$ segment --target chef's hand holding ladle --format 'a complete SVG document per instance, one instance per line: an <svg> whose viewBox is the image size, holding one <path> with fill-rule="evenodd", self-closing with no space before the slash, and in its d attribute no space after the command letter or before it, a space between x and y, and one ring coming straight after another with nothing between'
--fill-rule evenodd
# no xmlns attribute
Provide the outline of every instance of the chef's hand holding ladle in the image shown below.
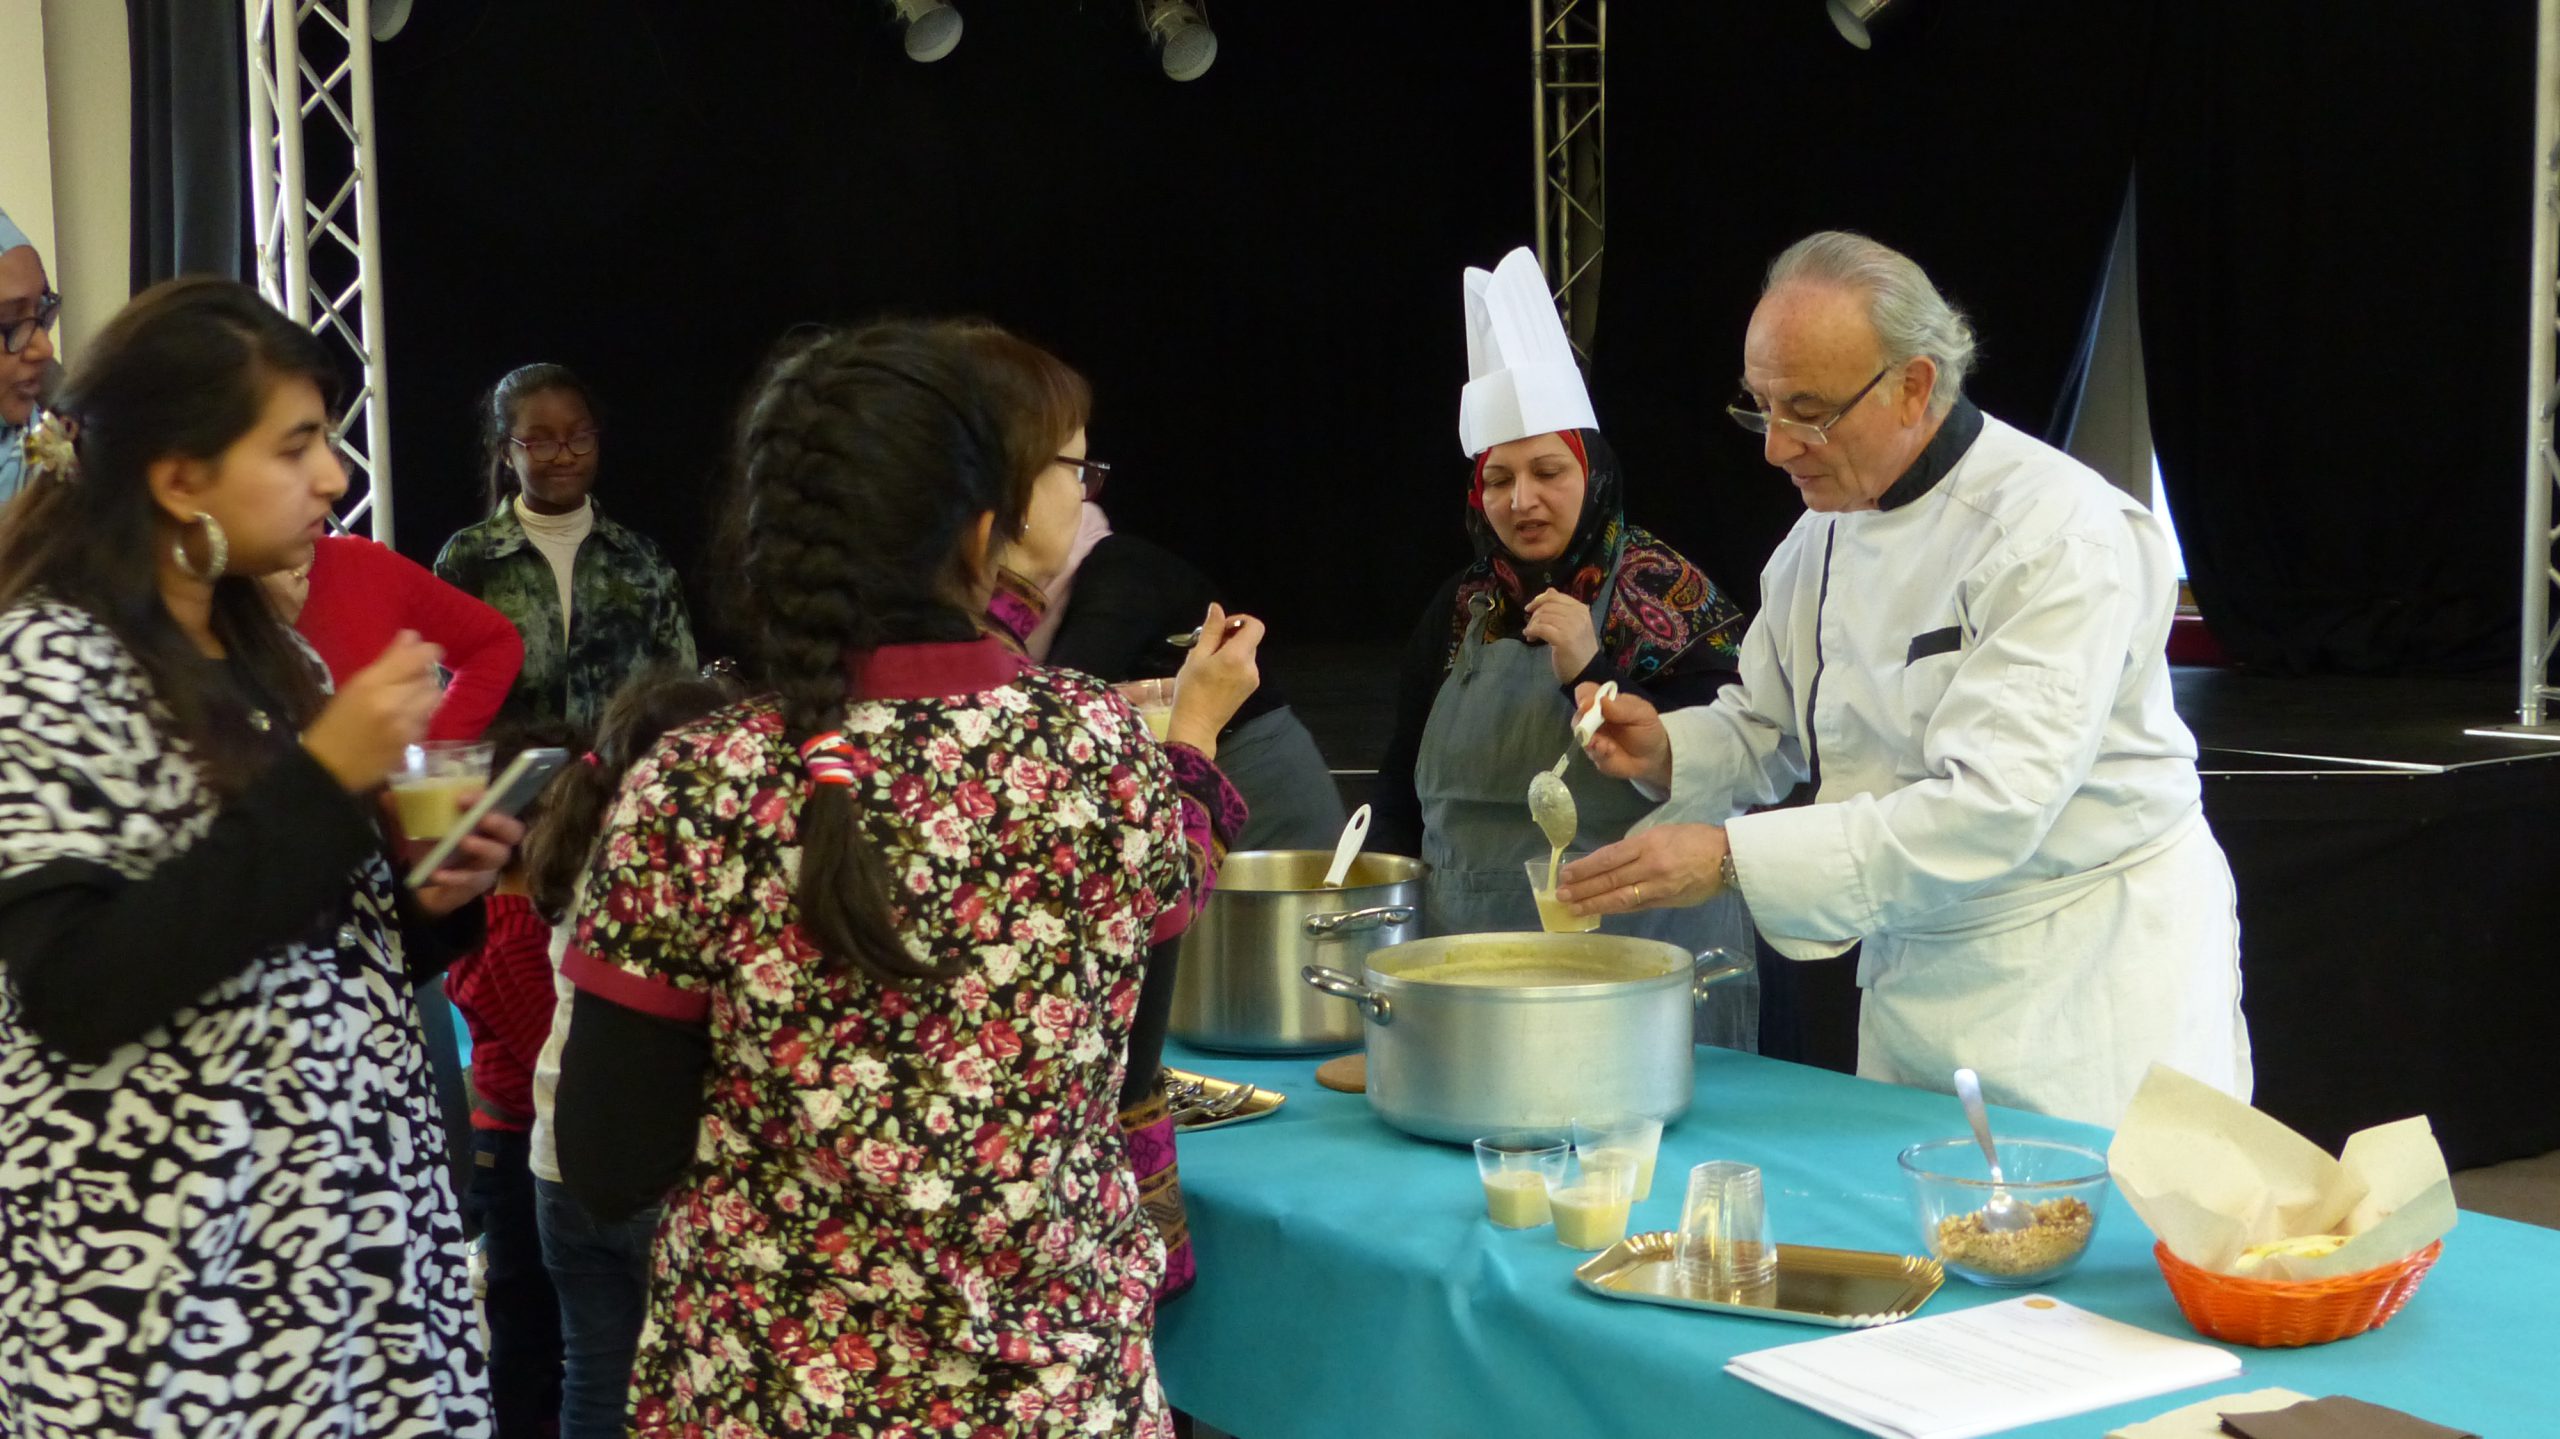
<svg viewBox="0 0 2560 1439"><path fill-rule="evenodd" d="M1672 757L1668 736L1657 709L1648 701L1631 695L1613 693L1603 697L1599 687L1586 682L1577 686L1575 708L1578 719L1597 709L1602 722L1584 743L1584 752L1602 773L1620 779L1642 782L1668 790L1672 776Z"/></svg>
<svg viewBox="0 0 2560 1439"><path fill-rule="evenodd" d="M1248 615L1228 616L1220 605L1211 603L1201 629L1202 639L1190 650L1176 679L1176 691L1165 735L1166 742L1186 744L1214 760L1218 735L1259 685L1257 650L1266 630L1260 621Z"/></svg>
<svg viewBox="0 0 2560 1439"><path fill-rule="evenodd" d="M1660 826L1605 847L1562 869L1557 897L1583 915L1690 906L1710 900L1723 890L1722 867L1728 847L1722 826L1677 824ZM1604 774L1668 788L1671 776L1670 746L1658 712L1648 701L1587 683L1576 687L1577 734L1583 736L1583 751ZM1602 723L1584 733L1595 712Z"/></svg>

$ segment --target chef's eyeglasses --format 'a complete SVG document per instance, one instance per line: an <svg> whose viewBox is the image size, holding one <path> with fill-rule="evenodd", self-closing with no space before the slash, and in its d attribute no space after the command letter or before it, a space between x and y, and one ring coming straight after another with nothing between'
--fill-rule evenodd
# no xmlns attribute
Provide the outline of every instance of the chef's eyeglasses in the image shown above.
<svg viewBox="0 0 2560 1439"><path fill-rule="evenodd" d="M8 321L0 321L0 352L16 354L29 344L38 330L51 331L59 314L61 298L57 292L47 290L37 296L33 313Z"/></svg>
<svg viewBox="0 0 2560 1439"><path fill-rule="evenodd" d="M1728 412L1743 429L1755 434L1768 434L1774 427L1779 433L1808 446L1827 445L1829 431L1844 419L1895 367L1889 362L1849 399L1821 421L1806 421L1771 414L1746 393L1726 408Z"/></svg>
<svg viewBox="0 0 2560 1439"><path fill-rule="evenodd" d="M593 455L597 448L601 432L584 429L564 439L509 437L509 443L522 451L534 462L547 463L557 459L564 453L581 458Z"/></svg>
<svg viewBox="0 0 2560 1439"><path fill-rule="evenodd" d="M1094 501L1103 490L1112 470L1110 462L1062 456L1055 456L1055 462L1077 471L1084 501Z"/></svg>

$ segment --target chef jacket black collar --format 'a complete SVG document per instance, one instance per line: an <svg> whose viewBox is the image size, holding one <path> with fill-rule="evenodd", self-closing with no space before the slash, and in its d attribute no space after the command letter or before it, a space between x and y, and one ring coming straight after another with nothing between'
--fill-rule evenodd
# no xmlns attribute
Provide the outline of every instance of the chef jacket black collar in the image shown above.
<svg viewBox="0 0 2560 1439"><path fill-rule="evenodd" d="M1968 399L1959 398L1940 426L1938 432L1902 476L1879 497L1878 509L1889 512L1922 497L1955 468L1980 434L1983 424L1982 412Z"/></svg>

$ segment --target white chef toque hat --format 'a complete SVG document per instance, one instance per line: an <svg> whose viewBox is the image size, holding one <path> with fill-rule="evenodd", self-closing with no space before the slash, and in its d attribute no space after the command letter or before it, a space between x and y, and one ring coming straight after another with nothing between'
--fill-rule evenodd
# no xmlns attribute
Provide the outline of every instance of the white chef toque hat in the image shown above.
<svg viewBox="0 0 2560 1439"><path fill-rule="evenodd" d="M1470 267L1463 276L1470 377L1462 392L1459 426L1462 449L1470 458L1509 441L1552 432L1598 428L1589 395L1538 262L1529 248L1512 250L1491 273Z"/></svg>

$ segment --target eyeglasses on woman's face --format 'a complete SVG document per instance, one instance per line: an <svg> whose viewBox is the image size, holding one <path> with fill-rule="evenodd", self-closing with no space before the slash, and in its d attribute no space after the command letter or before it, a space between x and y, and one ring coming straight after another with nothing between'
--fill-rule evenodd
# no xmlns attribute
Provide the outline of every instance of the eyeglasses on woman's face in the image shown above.
<svg viewBox="0 0 2560 1439"><path fill-rule="evenodd" d="M60 312L61 298L57 291L45 290L36 296L33 309L30 313L8 320L0 320L0 352L15 354L25 348L39 331L51 332Z"/></svg>
<svg viewBox="0 0 2560 1439"><path fill-rule="evenodd" d="M1112 470L1111 463L1087 458L1075 458L1061 455L1054 457L1055 463L1069 467L1077 472L1082 489L1083 500L1095 501L1103 490Z"/></svg>
<svg viewBox="0 0 2560 1439"><path fill-rule="evenodd" d="M508 442L535 463L550 463L565 454L581 458L593 455L598 447L600 431L583 430L564 438L510 436Z"/></svg>

